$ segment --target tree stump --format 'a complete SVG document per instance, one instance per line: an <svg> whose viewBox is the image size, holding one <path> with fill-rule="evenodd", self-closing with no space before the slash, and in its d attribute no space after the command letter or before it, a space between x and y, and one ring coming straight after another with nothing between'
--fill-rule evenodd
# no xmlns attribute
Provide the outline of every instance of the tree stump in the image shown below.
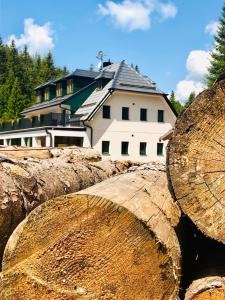
<svg viewBox="0 0 225 300"><path fill-rule="evenodd" d="M185 296L185 300L224 300L225 298L225 278L214 276L216 277L208 277L204 278L194 281L188 289Z"/></svg>
<svg viewBox="0 0 225 300"><path fill-rule="evenodd" d="M177 120L173 136L168 146L168 166L167 171L171 190L183 211L196 225L202 232L212 238L225 243L225 143L225 79L216 83L212 88L205 91L199 95L196 99L184 112Z"/></svg>
<svg viewBox="0 0 225 300"><path fill-rule="evenodd" d="M1 299L21 300L30 299L98 299L173 300L177 299L180 275L180 248L174 228L179 221L180 211L172 199L168 190L165 172L146 170L132 172L114 177L78 193L60 197L45 203L36 209L19 225L10 238L4 256L3 265Z"/></svg>

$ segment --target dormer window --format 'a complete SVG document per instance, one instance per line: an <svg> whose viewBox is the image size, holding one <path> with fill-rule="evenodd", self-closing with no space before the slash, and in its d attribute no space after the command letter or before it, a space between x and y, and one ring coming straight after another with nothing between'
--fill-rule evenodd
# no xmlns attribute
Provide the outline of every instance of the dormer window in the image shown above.
<svg viewBox="0 0 225 300"><path fill-rule="evenodd" d="M50 96L50 90L48 86L45 90L44 95L44 100L47 101L49 100Z"/></svg>
<svg viewBox="0 0 225 300"><path fill-rule="evenodd" d="M57 83L56 88L56 97L58 97L62 96L62 83Z"/></svg>
<svg viewBox="0 0 225 300"><path fill-rule="evenodd" d="M67 94L73 93L73 79L69 79L68 81L67 79Z"/></svg>
<svg viewBox="0 0 225 300"><path fill-rule="evenodd" d="M37 91L36 98L36 102L39 103L41 102L41 92L39 91Z"/></svg>

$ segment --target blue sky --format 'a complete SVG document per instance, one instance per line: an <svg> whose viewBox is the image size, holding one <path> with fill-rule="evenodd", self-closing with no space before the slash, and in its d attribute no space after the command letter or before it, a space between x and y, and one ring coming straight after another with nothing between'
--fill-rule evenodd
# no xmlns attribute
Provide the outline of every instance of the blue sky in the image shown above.
<svg viewBox="0 0 225 300"><path fill-rule="evenodd" d="M89 68L90 64L97 65L96 52L102 49L106 55L106 59L110 58L114 62L124 59L138 65L142 73L149 75L165 92L176 91L178 97L184 101L190 91L194 90L197 92L204 88L202 81L209 62L209 51L213 46L213 35L216 31L217 22L224 0L114 0L110 1L104 0L40 0L36 1L26 0L0 0L0 34L5 42L14 37L19 48L27 43L31 53L38 51L45 53L48 49L52 50L57 64L61 66L65 65L71 70L78 68Z"/></svg>

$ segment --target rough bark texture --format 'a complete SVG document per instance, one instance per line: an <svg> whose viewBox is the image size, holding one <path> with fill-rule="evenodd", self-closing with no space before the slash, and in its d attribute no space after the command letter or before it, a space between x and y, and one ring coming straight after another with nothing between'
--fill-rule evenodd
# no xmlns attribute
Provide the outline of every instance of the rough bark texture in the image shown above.
<svg viewBox="0 0 225 300"><path fill-rule="evenodd" d="M2 300L49 299L98 299L172 300L177 299L180 273L180 250L177 238L173 227L179 222L180 211L172 199L168 190L165 171L139 170L116 176L81 192L57 198L49 201L38 207L19 225L10 238L5 251L0 295Z"/></svg>
<svg viewBox="0 0 225 300"><path fill-rule="evenodd" d="M173 137L168 146L168 174L171 191L174 193L175 198L179 203L184 213L187 214L202 232L212 238L225 243L225 140L225 79L214 85L211 89L205 91L199 95L196 99L185 111L177 121Z"/></svg>
<svg viewBox="0 0 225 300"><path fill-rule="evenodd" d="M39 159L47 159L55 157L64 156L70 156L74 158L74 160L79 159L79 160L83 159L93 161L99 161L101 160L101 156L99 152L94 149L88 148L75 147L77 146L62 148L46 148L48 147L40 148L31 148L12 146L8 146L10 147L0 147L0 156L3 157L7 157L19 160L30 159L28 158Z"/></svg>
<svg viewBox="0 0 225 300"><path fill-rule="evenodd" d="M187 291L185 296L185 300L224 300L225 298L225 278L219 277L207 277L195 281L193 282Z"/></svg>
<svg viewBox="0 0 225 300"><path fill-rule="evenodd" d="M10 235L17 225L36 207L49 199L62 195L78 191L101 181L113 175L123 171L130 167L130 162L121 162L103 161L91 163L82 157L78 161L78 155L73 153L63 153L60 157L51 159L41 160L35 160L19 161L6 158L0 158L0 262L4 249L5 245Z"/></svg>

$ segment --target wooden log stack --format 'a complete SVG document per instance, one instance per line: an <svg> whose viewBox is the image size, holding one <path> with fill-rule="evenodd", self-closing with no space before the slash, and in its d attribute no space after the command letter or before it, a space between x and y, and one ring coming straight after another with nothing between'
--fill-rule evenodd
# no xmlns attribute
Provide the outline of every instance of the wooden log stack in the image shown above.
<svg viewBox="0 0 225 300"><path fill-rule="evenodd" d="M1 299L135 299L139 300L156 299L174 300L178 296L180 276L180 248L174 228L179 221L180 215L179 209L172 199L167 187L166 172L147 170L140 170L114 177L78 193L60 197L47 202L32 212L16 229L8 242L3 261L3 273Z"/></svg>
<svg viewBox="0 0 225 300"><path fill-rule="evenodd" d="M0 275L0 299L6 300L10 299L14 300L87 299L96 300L100 299L171 300L225 300L225 81L222 77L212 88L201 93L178 119L168 147L167 164L167 176L163 169L144 166L131 168L125 173L97 183L102 180L90 180L89 176L79 176L84 189L87 181L89 188L68 195L69 188L62 194L62 189L68 181L70 186L79 184L65 178L60 182L63 172L57 175L57 168L50 169L49 175L40 175L41 180L45 181L56 176L59 186L45 187L41 194L46 192L51 200L44 203L31 212L25 220L21 222L11 236L7 244L3 260L3 271ZM34 175L35 171L29 172L22 166L24 178ZM2 182L9 182L15 186L14 177L10 175ZM18 170L6 163L5 167L17 174ZM21 185L27 187L25 178ZM116 172L107 172L109 177ZM37 174L43 174L37 169ZM30 211L29 204L25 206ZM12 211L17 211L17 205ZM10 189L11 200L13 194Z"/></svg>
<svg viewBox="0 0 225 300"><path fill-rule="evenodd" d="M196 279L186 293L186 300L203 300L214 299L216 300L225 299L224 280L219 276L225 276L225 167L225 80L223 79L216 82L212 88L202 92L190 106L185 111L177 121L173 135L168 147L167 166L167 170L169 182L169 187L174 199L180 206L184 214L186 214L204 235L216 241L220 242L220 254L218 259L217 246L215 241L214 248L199 249L203 256L208 255L208 260L201 267L204 272L198 269ZM197 252L196 260L201 260ZM211 254L206 252L211 250ZM201 277L198 276L202 273Z"/></svg>
<svg viewBox="0 0 225 300"><path fill-rule="evenodd" d="M79 150L75 149L55 150L51 150L54 155L52 159L39 159L17 160L9 158L5 155L0 158L0 266L5 245L10 235L15 228L34 208L48 200L55 197L78 191L101 181L111 176L124 171L132 165L129 161L120 162L104 161L99 161L99 155L96 155L96 151L89 149Z"/></svg>

